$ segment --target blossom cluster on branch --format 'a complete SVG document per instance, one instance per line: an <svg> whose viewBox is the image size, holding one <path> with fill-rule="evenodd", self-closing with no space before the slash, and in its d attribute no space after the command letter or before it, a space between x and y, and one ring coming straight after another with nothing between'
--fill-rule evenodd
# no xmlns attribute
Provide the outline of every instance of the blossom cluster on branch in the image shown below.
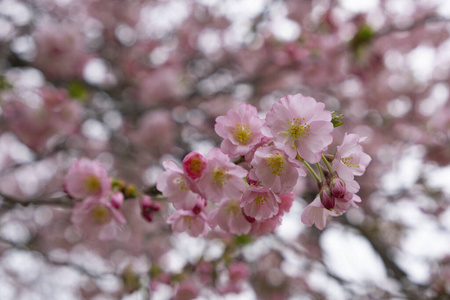
<svg viewBox="0 0 450 300"><path fill-rule="evenodd" d="M256 108L248 104L242 104L216 119L215 131L223 138L221 148L212 148L206 157L197 152L191 152L183 160L182 168L172 161L164 161L165 170L157 180L157 187L177 210L169 217L168 221L176 232L186 232L193 236L203 235L216 226L228 233L240 235L249 233L258 236L272 231L281 224L284 213L289 211L294 199L293 189L300 177L306 176L308 170L317 181L320 191L317 198L304 209L301 219L308 226L314 224L320 229L325 228L327 216L339 216L362 200L356 194L359 190L359 184L354 180L354 176L363 174L371 159L363 150L360 144L362 140L357 134L346 134L344 140L334 156L326 158L324 154L333 139L332 112L325 110L324 103L317 103L315 99L298 94L278 98L264 120L259 117ZM318 176L310 164L317 164ZM322 167L320 160L327 166Z"/></svg>

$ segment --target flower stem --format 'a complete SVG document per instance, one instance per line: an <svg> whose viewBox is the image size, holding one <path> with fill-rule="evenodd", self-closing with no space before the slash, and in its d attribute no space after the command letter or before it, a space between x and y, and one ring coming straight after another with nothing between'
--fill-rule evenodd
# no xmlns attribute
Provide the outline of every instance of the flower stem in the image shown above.
<svg viewBox="0 0 450 300"><path fill-rule="evenodd" d="M315 179L320 185L321 181L316 173L309 164L309 163L303 160L304 161L302 161L307 168Z"/></svg>
<svg viewBox="0 0 450 300"><path fill-rule="evenodd" d="M325 164L331 175L332 174L334 173L334 171L331 165L328 160L327 160L323 154L322 155L322 160Z"/></svg>
<svg viewBox="0 0 450 300"><path fill-rule="evenodd" d="M322 167L319 162L317 163L316 164L316 165L318 169L320 176L320 177L323 183L324 181L325 183L325 177L323 172Z"/></svg>

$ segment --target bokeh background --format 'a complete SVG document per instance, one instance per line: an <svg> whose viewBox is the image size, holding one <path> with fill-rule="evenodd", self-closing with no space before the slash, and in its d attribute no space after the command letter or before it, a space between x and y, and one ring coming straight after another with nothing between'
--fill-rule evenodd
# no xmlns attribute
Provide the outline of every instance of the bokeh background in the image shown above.
<svg viewBox="0 0 450 300"><path fill-rule="evenodd" d="M192 299L177 292L183 283L194 281L204 284L197 299L450 299L450 103L449 99L450 43L450 1L442 0L159 0L0 0L0 299ZM299 219L302 209L313 200L318 190L311 178L300 181L295 190L296 201L276 232L259 238L226 236L217 232L199 239L172 233L165 220L172 209L161 199L162 210L150 224L141 217L137 201L127 201L122 209L128 223L115 239L107 242L86 237L69 222L73 203L63 192L62 181L72 161L83 156L103 162L111 175L152 193L164 159L179 161L192 150L206 153L221 142L214 130L215 118L244 101L257 107L263 118L277 97L297 93L312 96L331 110L344 114L345 124L335 130L331 154L347 131L368 137L362 146L373 159L365 175L359 178L361 207L349 210L344 216L330 219L324 231L304 226ZM229 264L243 262L250 272L236 293L219 292L230 278ZM215 278L201 278L204 269L213 269Z"/></svg>

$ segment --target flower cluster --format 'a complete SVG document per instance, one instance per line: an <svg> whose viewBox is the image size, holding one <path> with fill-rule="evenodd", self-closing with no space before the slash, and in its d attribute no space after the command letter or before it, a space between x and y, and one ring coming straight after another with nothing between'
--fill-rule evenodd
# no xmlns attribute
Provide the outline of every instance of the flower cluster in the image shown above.
<svg viewBox="0 0 450 300"><path fill-rule="evenodd" d="M64 183L65 192L72 198L77 199L82 199L82 201L76 203L72 215L72 221L77 228L84 232L94 234L100 239L106 240L114 238L118 229L119 229L127 222L120 210L125 198L136 198L136 189L131 185L125 186L123 182L118 181L109 177L105 168L101 163L84 158L81 158L73 163L68 172L65 178ZM157 203L153 203L149 196L143 195L141 201L142 217L151 222L153 212L158 211L160 207Z"/></svg>
<svg viewBox="0 0 450 300"><path fill-rule="evenodd" d="M164 161L165 170L157 180L157 188L177 210L167 219L176 232L186 232L192 236L200 236L217 226L225 232L238 235L246 234L261 235L272 231L281 224L283 214L289 211L294 199L293 189L300 178L306 176L308 171L315 177L320 188L319 196L303 210L301 220L308 226L315 224L320 229L324 228L327 217L340 215L361 199L355 194L359 189L359 185L354 179L354 175L362 175L370 161L370 157L364 153L360 144L362 140L355 134L346 134L345 139L335 155L326 159L324 153L333 140L332 133L335 124L341 124L325 106L312 98L297 94L278 98L264 120L259 117L256 108L248 104L241 104L236 110L229 110L227 114L216 119L215 132L223 138L220 148L212 148L206 157L196 151L185 156L181 168L173 161ZM320 176L316 174L310 164L316 164ZM320 160L325 164L326 168L322 167Z"/></svg>

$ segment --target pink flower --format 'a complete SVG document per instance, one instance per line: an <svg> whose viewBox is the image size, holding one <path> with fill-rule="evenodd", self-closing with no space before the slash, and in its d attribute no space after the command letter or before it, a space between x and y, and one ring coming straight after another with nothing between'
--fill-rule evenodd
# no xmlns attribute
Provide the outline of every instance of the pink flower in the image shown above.
<svg viewBox="0 0 450 300"><path fill-rule="evenodd" d="M103 198L108 198L111 188L111 183L106 170L104 166L98 162L90 160L85 158L81 158L72 164L65 178L64 183L65 191L72 197L78 199L83 199L87 198L95 200L99 200Z"/></svg>
<svg viewBox="0 0 450 300"><path fill-rule="evenodd" d="M156 186L158 190L162 192L163 196L167 198L167 201L171 202L176 209L184 209L188 210L192 209L195 205L197 200L198 195L194 193L191 189L191 185L193 185L190 178L186 176L181 168L177 166L175 162L171 161L164 161L163 165L166 169L157 179Z"/></svg>
<svg viewBox="0 0 450 300"><path fill-rule="evenodd" d="M246 234L250 233L251 225L247 220L242 212L240 205L240 200L231 199L222 201L218 208L211 212L210 216L210 220L212 227L219 226L223 230L228 233L239 235Z"/></svg>
<svg viewBox="0 0 450 300"><path fill-rule="evenodd" d="M295 196L293 192L285 194L281 194L279 195L281 202L279 203L279 207L280 209L278 215L283 214L289 212L291 208L294 201Z"/></svg>
<svg viewBox="0 0 450 300"><path fill-rule="evenodd" d="M84 233L91 235L95 235L102 240L110 240L115 238L118 229L119 229L127 222L121 212L114 208L111 203L103 200L97 202L89 201L85 201L76 204L73 210L71 220L77 228L78 228Z"/></svg>
<svg viewBox="0 0 450 300"><path fill-rule="evenodd" d="M251 164L259 181L266 187L271 188L274 193L290 193L296 184L300 173L303 177L307 175L301 164L297 160L292 161L283 151L279 150L273 146L264 146L266 147L261 147L256 151Z"/></svg>
<svg viewBox="0 0 450 300"><path fill-rule="evenodd" d="M370 156L363 152L363 148L359 143L365 140L365 138L361 138L356 134L348 134L346 133L343 141L341 145L337 147L337 151L334 159L332 165L333 168L344 181L347 185L347 189L352 192L357 192L355 191L356 187L359 191L359 185L353 180L355 176L359 176L363 174L371 160Z"/></svg>
<svg viewBox="0 0 450 300"><path fill-rule="evenodd" d="M273 193L269 188L258 186L250 186L246 191L242 197L241 202L241 207L243 207L244 213L248 216L254 218L258 221L267 219L272 217L278 213L279 209L278 203L281 202L280 198Z"/></svg>
<svg viewBox="0 0 450 300"><path fill-rule="evenodd" d="M167 219L167 223L171 224L174 231L179 232L187 232L190 236L195 237L206 234L208 231L206 224L206 215L202 212L196 215L194 212L186 210L177 210Z"/></svg>
<svg viewBox="0 0 450 300"><path fill-rule="evenodd" d="M323 108L326 106L322 103L318 103L311 97L305 97L299 93L295 95L288 95L278 99L266 117L266 124L267 128L263 130L264 134L273 136L274 143L277 148L285 151L287 155L292 158L296 158L297 154L310 163L315 163L320 160L322 152L325 151L332 141L332 134L333 126L331 122L331 113Z"/></svg>
<svg viewBox="0 0 450 300"><path fill-rule="evenodd" d="M207 161L206 159L201 153L197 152L190 152L183 160L183 169L184 171L190 178L195 179L200 178L207 165Z"/></svg>
<svg viewBox="0 0 450 300"><path fill-rule="evenodd" d="M321 202L320 197L316 197L316 198L313 202L306 206L301 215L301 219L302 223L303 223L309 227L314 224L318 229L323 230L326 225L326 221L329 215L333 215L334 213L324 207Z"/></svg>
<svg viewBox="0 0 450 300"><path fill-rule="evenodd" d="M229 157L221 152L217 147L210 150L207 157L208 164L201 178L199 178L197 184L199 189L203 192L206 199L218 203L223 199L228 198L240 198L246 187L246 183L244 179L247 175L247 171L241 167L231 163Z"/></svg>
<svg viewBox="0 0 450 300"><path fill-rule="evenodd" d="M252 226L251 231L251 235L256 236L261 236L274 231L276 228L282 224L282 215L278 214L270 218L261 221L257 221L251 224Z"/></svg>
<svg viewBox="0 0 450 300"><path fill-rule="evenodd" d="M221 145L221 150L232 158L237 156L244 155L251 150L254 146L260 142L263 136L261 129L264 123L258 116L256 108L251 105L243 103L239 105L236 110L229 110L226 116L221 116L216 118L216 122L215 129L216 133L224 139Z"/></svg>

